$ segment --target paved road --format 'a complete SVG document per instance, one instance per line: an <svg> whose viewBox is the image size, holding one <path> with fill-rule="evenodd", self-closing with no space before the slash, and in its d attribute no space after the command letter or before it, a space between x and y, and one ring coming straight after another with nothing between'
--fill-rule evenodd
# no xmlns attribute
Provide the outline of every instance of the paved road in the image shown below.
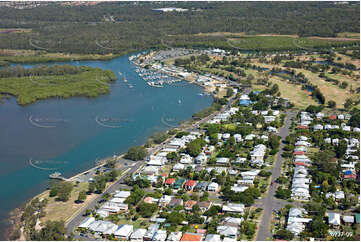
<svg viewBox="0 0 361 242"><path fill-rule="evenodd" d="M256 240L259 241L264 241L268 238L273 237L270 230L270 226L272 217L272 212L274 208L278 210L288 203L288 202L277 199L274 197L276 190L276 184L275 184L269 188L267 196L261 199L257 202L256 206L263 208L263 216L260 223ZM285 125L280 129L279 136L281 136L281 140L280 151L277 156L277 160L272 170L272 174L271 179L273 181L277 179L280 175L282 166L282 154L284 145L282 141L289 135L289 128L291 124L291 119L294 114L290 112L287 112L286 120L285 121Z"/></svg>
<svg viewBox="0 0 361 242"><path fill-rule="evenodd" d="M114 192L119 189L120 185L124 182L124 178L129 174L133 174L143 163L142 161L138 161L125 174L122 174L121 179L120 179L115 183L105 190L104 192L91 202L78 213L67 225L67 231L68 235L83 221L85 217L84 216L86 210L89 209L94 209L98 202L102 200L103 195L106 193L110 193Z"/></svg>

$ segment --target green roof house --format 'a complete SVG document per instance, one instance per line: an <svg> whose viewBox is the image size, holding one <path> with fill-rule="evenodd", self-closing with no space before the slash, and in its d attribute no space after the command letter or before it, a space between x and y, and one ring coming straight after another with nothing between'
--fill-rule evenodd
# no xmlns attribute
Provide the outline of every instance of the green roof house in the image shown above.
<svg viewBox="0 0 361 242"><path fill-rule="evenodd" d="M173 188L176 189L182 188L186 181L186 179L182 178L178 178L180 179L177 179L173 185Z"/></svg>

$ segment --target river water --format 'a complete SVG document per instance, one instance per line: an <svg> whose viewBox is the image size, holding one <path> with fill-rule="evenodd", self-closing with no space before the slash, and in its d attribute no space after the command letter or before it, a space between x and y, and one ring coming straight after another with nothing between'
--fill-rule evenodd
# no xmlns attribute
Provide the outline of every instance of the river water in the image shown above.
<svg viewBox="0 0 361 242"><path fill-rule="evenodd" d="M66 178L93 166L96 159L122 153L132 146L143 144L152 133L169 128L162 121L167 120L173 124L191 118L192 114L205 108L212 103L212 97L205 95L198 95L204 91L200 87L184 82L180 85L167 85L163 88L156 88L148 86L145 81L141 79L135 71L135 65L129 62L128 55L108 61L87 61L71 62L66 64L83 65L113 70L118 78L111 88L111 93L94 99L79 97L67 99L53 99L41 101L24 107L18 106L14 97L0 105L0 182L1 186L0 193L1 204L0 209L0 239L3 239L9 211L22 204L28 199L45 189L49 181L48 176L55 171L60 171ZM123 79L123 74L134 87L130 89ZM102 123L115 128L101 126L96 119ZM31 166L28 159L32 159L36 167ZM29 68L34 65L22 65Z"/></svg>

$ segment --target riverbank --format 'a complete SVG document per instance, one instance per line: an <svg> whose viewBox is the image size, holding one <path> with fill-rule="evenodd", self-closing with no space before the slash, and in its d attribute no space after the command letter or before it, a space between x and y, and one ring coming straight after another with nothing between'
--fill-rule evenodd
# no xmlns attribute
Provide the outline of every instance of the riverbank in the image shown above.
<svg viewBox="0 0 361 242"><path fill-rule="evenodd" d="M80 61L86 61L107 60L111 60L118 57L122 55L128 54L129 53L100 55L98 54L77 54L55 53L50 53L43 51L21 50L14 50L6 49L0 51L0 66L4 66L12 64L16 64L39 63L57 62Z"/></svg>

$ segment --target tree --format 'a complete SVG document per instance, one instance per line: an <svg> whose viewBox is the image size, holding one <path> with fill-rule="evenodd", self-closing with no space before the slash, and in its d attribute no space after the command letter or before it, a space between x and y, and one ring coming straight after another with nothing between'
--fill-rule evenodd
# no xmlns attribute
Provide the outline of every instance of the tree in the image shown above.
<svg viewBox="0 0 361 242"><path fill-rule="evenodd" d="M202 148L205 144L205 141L202 139L198 138L188 143L186 150L188 154L194 157L195 157L201 153L202 149Z"/></svg>
<svg viewBox="0 0 361 242"><path fill-rule="evenodd" d="M280 187L279 186L276 192L276 197L280 198L281 199L289 199L291 195L291 191L288 189L284 189Z"/></svg>
<svg viewBox="0 0 361 242"><path fill-rule="evenodd" d="M141 202L137 207L137 211L142 217L147 218L151 217L156 210L158 209L158 205L156 204L150 203L152 204Z"/></svg>
<svg viewBox="0 0 361 242"><path fill-rule="evenodd" d="M347 148L347 142L345 140L341 140L341 142L337 145L335 150L336 156L337 158L341 158L345 155Z"/></svg>
<svg viewBox="0 0 361 242"><path fill-rule="evenodd" d="M71 182L64 181L60 182L52 183L50 186L50 191L49 195L52 196L57 196L57 200L62 201L66 201L69 199L71 192L73 189L73 183Z"/></svg>
<svg viewBox="0 0 361 242"><path fill-rule="evenodd" d="M86 195L87 196L85 191L83 190L84 191L80 191L78 197L77 201L82 202L86 199Z"/></svg>
<svg viewBox="0 0 361 242"><path fill-rule="evenodd" d="M128 151L124 157L127 159L133 160L134 161L143 160L147 154L146 148L142 146L134 146L136 147L131 147Z"/></svg>
<svg viewBox="0 0 361 242"><path fill-rule="evenodd" d="M282 240L286 240L289 241L293 239L294 235L293 233L288 230L284 229L282 229L278 231L277 232L275 236L277 236L275 237Z"/></svg>
<svg viewBox="0 0 361 242"><path fill-rule="evenodd" d="M228 89L227 87L226 96L227 97L231 97L233 94L233 89L229 87Z"/></svg>
<svg viewBox="0 0 361 242"><path fill-rule="evenodd" d="M328 107L331 108L335 108L336 106L336 102L332 100L329 100L328 103Z"/></svg>
<svg viewBox="0 0 361 242"><path fill-rule="evenodd" d="M66 230L65 226L64 221L47 221L45 227L44 227L38 232L34 231L31 235L31 240L46 241L54 241L69 240L66 236Z"/></svg>
<svg viewBox="0 0 361 242"><path fill-rule="evenodd" d="M344 108L347 110L350 109L353 104L353 102L351 98L347 98L344 104Z"/></svg>

